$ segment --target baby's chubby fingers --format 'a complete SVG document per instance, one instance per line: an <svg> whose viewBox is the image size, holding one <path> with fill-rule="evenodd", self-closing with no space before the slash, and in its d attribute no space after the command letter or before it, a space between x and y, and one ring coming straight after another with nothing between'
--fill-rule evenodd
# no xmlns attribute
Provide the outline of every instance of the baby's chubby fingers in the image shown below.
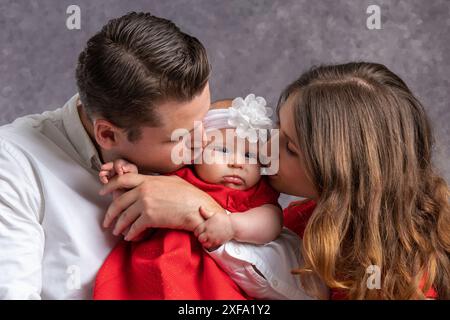
<svg viewBox="0 0 450 320"><path fill-rule="evenodd" d="M113 164L115 172L119 175L123 175L124 173L129 172L127 169L128 167L135 166L123 159L116 159Z"/></svg>
<svg viewBox="0 0 450 320"><path fill-rule="evenodd" d="M102 164L101 169L102 170L109 171L113 169L114 167L114 162L109 162Z"/></svg>
<svg viewBox="0 0 450 320"><path fill-rule="evenodd" d="M194 231L194 236L198 238L198 236L206 231L206 223L204 223L206 222L202 223L198 226L196 228Z"/></svg>
<svg viewBox="0 0 450 320"><path fill-rule="evenodd" d="M206 233L201 233L198 237L198 241L203 244L207 242L208 242L208 237Z"/></svg>
<svg viewBox="0 0 450 320"><path fill-rule="evenodd" d="M131 163L127 163L122 166L123 173L136 173L136 174L138 173L138 169L137 166Z"/></svg>
<svg viewBox="0 0 450 320"><path fill-rule="evenodd" d="M109 180L109 171L103 170L99 172L99 177L100 181L104 184L107 184Z"/></svg>
<svg viewBox="0 0 450 320"><path fill-rule="evenodd" d="M99 192L100 195L106 195L118 189L127 189L134 188L140 184L145 180L144 176L138 174L134 174L130 173L131 174L117 176L112 178Z"/></svg>

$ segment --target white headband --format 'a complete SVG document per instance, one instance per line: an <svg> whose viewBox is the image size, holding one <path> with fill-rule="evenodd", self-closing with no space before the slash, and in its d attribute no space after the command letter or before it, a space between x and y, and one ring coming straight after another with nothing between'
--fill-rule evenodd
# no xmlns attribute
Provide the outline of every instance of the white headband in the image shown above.
<svg viewBox="0 0 450 320"><path fill-rule="evenodd" d="M266 100L262 97L257 97L253 94L249 94L245 99L238 97L233 100L231 107L224 109L214 109L209 111L202 122L206 132L213 130L222 129L235 128L237 136L244 139L248 138L251 143L257 142L258 138L258 130L263 129L272 129L272 121L270 117L274 111L270 108L266 108Z"/></svg>
<svg viewBox="0 0 450 320"><path fill-rule="evenodd" d="M235 128L235 127L229 124L228 121L230 117L230 112L228 108L226 109L215 109L209 110L203 120L203 125L205 129L205 131L209 131L217 129L220 129Z"/></svg>

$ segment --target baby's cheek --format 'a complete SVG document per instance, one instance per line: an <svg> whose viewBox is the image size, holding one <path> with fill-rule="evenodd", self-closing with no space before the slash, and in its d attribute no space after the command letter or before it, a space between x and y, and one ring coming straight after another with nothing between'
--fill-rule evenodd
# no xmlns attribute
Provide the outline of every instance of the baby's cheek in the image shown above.
<svg viewBox="0 0 450 320"><path fill-rule="evenodd" d="M250 187L254 185L261 179L261 175L260 172L261 168L260 165L256 164L254 165L248 165L247 170L247 176L248 174L247 181L248 187Z"/></svg>
<svg viewBox="0 0 450 320"><path fill-rule="evenodd" d="M223 171L223 165L217 164L208 164L202 163L204 164L199 164L194 167L197 174L203 181L211 183L220 183L222 175L221 174Z"/></svg>

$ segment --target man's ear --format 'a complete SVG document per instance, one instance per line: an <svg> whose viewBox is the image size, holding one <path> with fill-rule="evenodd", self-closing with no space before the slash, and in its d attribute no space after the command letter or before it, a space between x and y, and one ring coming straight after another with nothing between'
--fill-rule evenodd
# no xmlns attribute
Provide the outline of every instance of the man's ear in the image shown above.
<svg viewBox="0 0 450 320"><path fill-rule="evenodd" d="M119 128L108 121L104 119L96 119L94 122L94 133L95 139L98 144L102 149L109 150L117 146L123 138L124 130Z"/></svg>

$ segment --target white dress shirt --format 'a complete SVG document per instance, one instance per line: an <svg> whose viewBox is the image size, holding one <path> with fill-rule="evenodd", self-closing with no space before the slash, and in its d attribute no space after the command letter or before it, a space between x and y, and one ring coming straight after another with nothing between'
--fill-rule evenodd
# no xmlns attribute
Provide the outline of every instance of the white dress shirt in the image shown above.
<svg viewBox="0 0 450 320"><path fill-rule="evenodd" d="M101 185L98 178L98 170L101 163L97 152L82 124L77 109L78 95L74 95L62 108L41 114L22 117L7 125L0 127L0 299L90 299L96 274L103 262L118 240L110 231L102 228L101 223L111 198L97 195ZM257 298L268 299L301 299L308 298L303 292L297 278L290 274L290 270L297 267L300 261L299 252L300 239L291 232L285 229L279 239L264 246L258 246L231 241L210 254L246 292ZM253 264L264 276L263 278L252 268Z"/></svg>

